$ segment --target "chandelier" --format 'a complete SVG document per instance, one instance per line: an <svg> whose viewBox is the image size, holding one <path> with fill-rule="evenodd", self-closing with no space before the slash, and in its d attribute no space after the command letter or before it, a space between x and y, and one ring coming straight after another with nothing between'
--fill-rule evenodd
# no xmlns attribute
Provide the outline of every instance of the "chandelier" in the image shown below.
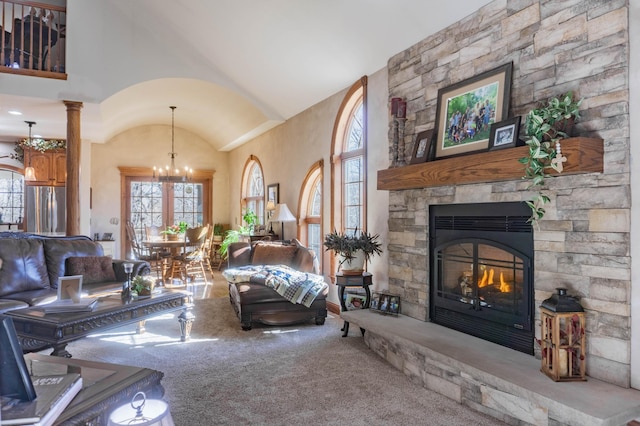
<svg viewBox="0 0 640 426"><path fill-rule="evenodd" d="M174 138L175 134L174 117L176 106L170 106L172 113L172 126L171 147L171 151L168 155L170 156L170 164L163 167L165 168L153 166L153 177L158 179L161 182L184 182L190 180L193 174L193 169L185 166L182 172L175 166L175 158L177 155L174 149Z"/></svg>

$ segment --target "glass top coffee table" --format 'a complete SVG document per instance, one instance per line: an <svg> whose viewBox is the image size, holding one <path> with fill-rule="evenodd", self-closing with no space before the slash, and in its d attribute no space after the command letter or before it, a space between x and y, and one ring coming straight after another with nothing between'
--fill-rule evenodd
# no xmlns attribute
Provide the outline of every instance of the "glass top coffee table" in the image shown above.
<svg viewBox="0 0 640 426"><path fill-rule="evenodd" d="M150 296L123 300L119 293L100 297L96 307L90 312L45 313L43 309L36 306L5 312L12 318L19 339L24 352L38 351L50 346L54 348L51 355L57 356L72 357L66 349L68 343L85 337L90 334L119 327L138 322L138 333L144 332L144 324L145 320L161 314L180 310L182 311L178 318L181 332L181 341L186 341L190 339L191 326L195 318L192 312L191 293L186 291L163 290Z"/></svg>

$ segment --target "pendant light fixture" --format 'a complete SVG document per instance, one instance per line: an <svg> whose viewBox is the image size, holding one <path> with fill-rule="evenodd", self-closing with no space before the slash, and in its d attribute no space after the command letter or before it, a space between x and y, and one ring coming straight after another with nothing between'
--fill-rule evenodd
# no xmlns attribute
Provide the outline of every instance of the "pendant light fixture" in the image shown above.
<svg viewBox="0 0 640 426"><path fill-rule="evenodd" d="M153 177L158 179L161 182L185 182L191 179L193 172L193 170L185 165L182 174L175 164L175 158L177 155L174 148L174 138L175 134L174 117L176 106L170 106L172 113L172 126L171 147L171 151L168 155L170 156L170 164L163 168L154 166L153 169Z"/></svg>
<svg viewBox="0 0 640 426"><path fill-rule="evenodd" d="M27 181L36 181L35 170L31 164L31 152L29 155L29 162L28 167L25 168L24 173L24 179ZM25 121L29 127L29 134L28 145L31 150L32 148L32 126L36 124L36 122L30 121Z"/></svg>

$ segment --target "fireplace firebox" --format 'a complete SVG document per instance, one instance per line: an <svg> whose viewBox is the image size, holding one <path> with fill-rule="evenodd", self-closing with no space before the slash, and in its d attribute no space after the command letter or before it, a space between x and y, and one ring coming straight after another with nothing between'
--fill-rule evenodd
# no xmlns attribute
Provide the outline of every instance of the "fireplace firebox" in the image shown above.
<svg viewBox="0 0 640 426"><path fill-rule="evenodd" d="M429 216L430 270L430 299L429 308L431 321L450 328L529 354L533 354L534 335L533 322L533 236L531 224L527 222L530 216L530 208L524 203L491 203L440 205L430 206Z"/></svg>

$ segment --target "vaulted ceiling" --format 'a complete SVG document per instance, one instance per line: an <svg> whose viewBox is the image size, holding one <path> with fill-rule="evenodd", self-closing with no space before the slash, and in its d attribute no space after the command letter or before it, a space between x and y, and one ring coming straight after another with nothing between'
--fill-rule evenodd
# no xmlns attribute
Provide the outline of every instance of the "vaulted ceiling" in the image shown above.
<svg viewBox="0 0 640 426"><path fill-rule="evenodd" d="M229 150L271 128L352 84L360 77L381 70L392 56L487 4L489 0L459 0L455 2L431 2L419 0L113 0L101 1L67 0L67 81L0 74L0 140L10 141L28 134L24 120L37 121L34 132L48 138L66 138L66 112L62 100L83 101L81 138L100 144L121 132L142 125L171 124L171 105L176 105L175 126L186 128L210 142L218 150ZM17 118L6 113L14 108L24 114Z"/></svg>

